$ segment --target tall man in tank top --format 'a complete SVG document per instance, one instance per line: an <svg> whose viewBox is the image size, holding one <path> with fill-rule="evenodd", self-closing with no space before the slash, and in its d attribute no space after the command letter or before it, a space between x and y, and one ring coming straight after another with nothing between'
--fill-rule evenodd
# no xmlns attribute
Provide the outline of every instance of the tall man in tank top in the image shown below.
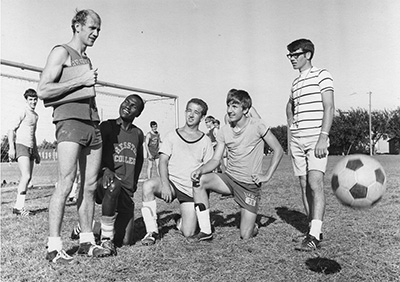
<svg viewBox="0 0 400 282"><path fill-rule="evenodd" d="M92 230L92 225L94 209L94 194L98 172L100 168L102 151L102 141L99 126L100 121L95 102L95 98L89 98L75 102L66 103L58 106L54 106L53 121L56 127L56 132L58 159L58 184L54 191L49 204L49 233L46 259L53 263L69 263L73 261L72 257L64 251L62 241L60 236L66 200L72 188L76 173L78 160L81 174L81 182L83 186L79 194L77 203L79 220L82 231L80 235L78 254L97 257L112 255L109 250L95 244L95 240ZM92 10L81 10L76 12L71 25L73 33L72 39L66 44L55 46L49 55L38 85L38 98L43 99L54 98L82 87L93 87L97 80L97 69L92 68L80 76L64 82L58 82L64 67L91 63L86 54L86 48L93 46L100 32L101 20L99 15Z"/></svg>
<svg viewBox="0 0 400 282"><path fill-rule="evenodd" d="M289 52L287 56L295 70L299 70L299 76L293 81L289 100L286 109L288 124L290 131L290 151L295 175L299 177L303 203L309 222L309 231L296 249L302 251L312 251L320 247L322 222L325 211L325 199L323 187L323 178L326 170L329 141L329 134L334 114L334 91L332 78L328 70L313 67L311 61L314 54L314 45L309 39L299 39L286 46Z"/></svg>

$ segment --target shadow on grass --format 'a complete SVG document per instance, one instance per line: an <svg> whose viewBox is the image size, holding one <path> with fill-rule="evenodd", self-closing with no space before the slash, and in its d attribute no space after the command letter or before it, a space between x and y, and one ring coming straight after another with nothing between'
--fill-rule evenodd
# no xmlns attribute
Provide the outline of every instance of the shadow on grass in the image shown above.
<svg viewBox="0 0 400 282"><path fill-rule="evenodd" d="M341 265L335 261L330 259L318 257L316 258L311 258L307 259L305 263L308 268L312 271L320 273L329 274L338 273L341 269Z"/></svg>
<svg viewBox="0 0 400 282"><path fill-rule="evenodd" d="M289 209L286 207L277 207L276 210L277 214L282 220L291 225L302 233L307 233L309 228L308 224L308 219L306 215L298 211Z"/></svg>
<svg viewBox="0 0 400 282"><path fill-rule="evenodd" d="M48 212L48 208L41 208L39 209L32 209L30 210L34 215L45 212Z"/></svg>
<svg viewBox="0 0 400 282"><path fill-rule="evenodd" d="M180 218L180 215L177 213L173 213L170 211L164 211L157 214L158 218L157 222L159 229L159 233L160 239L172 229L175 229L175 223L174 224L167 224L172 220L175 222ZM146 230L145 225L143 219L143 217L138 217L134 222L134 235L133 235L135 243L141 240L146 234Z"/></svg>
<svg viewBox="0 0 400 282"><path fill-rule="evenodd" d="M236 214L231 214L224 217L222 214L222 211L216 210L218 211L213 211L210 215L213 228L214 227L235 227L239 228L240 226L240 219L241 215L240 212L234 213ZM276 219L275 218L260 214L257 215L256 223L257 223L259 227L266 227L276 221ZM263 220L263 218L265 218L268 220Z"/></svg>

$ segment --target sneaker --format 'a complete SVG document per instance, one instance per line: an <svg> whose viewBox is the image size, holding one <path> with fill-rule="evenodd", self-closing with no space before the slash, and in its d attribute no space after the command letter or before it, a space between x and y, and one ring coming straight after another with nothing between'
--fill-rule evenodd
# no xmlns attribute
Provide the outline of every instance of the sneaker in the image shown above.
<svg viewBox="0 0 400 282"><path fill-rule="evenodd" d="M141 241L142 245L148 246L153 245L154 245L159 236L158 233L154 232L148 232L145 236Z"/></svg>
<svg viewBox="0 0 400 282"><path fill-rule="evenodd" d="M178 218L180 219L176 220L176 229L180 231L181 231L182 225L182 218Z"/></svg>
<svg viewBox="0 0 400 282"><path fill-rule="evenodd" d="M25 207L20 208L22 209L14 208L13 207L12 213L18 215L23 216L21 217L26 217L34 214L30 211L26 209L25 208Z"/></svg>
<svg viewBox="0 0 400 282"><path fill-rule="evenodd" d="M292 242L294 242L298 243L303 241L307 236L307 234L303 234L299 235L296 235L293 239L292 237ZM319 239L320 243L323 239L323 233L320 233L320 241Z"/></svg>
<svg viewBox="0 0 400 282"><path fill-rule="evenodd" d="M192 242L209 241L213 239L213 234L211 233L208 234L203 232L200 232L197 234L187 238L188 241L192 243Z"/></svg>
<svg viewBox="0 0 400 282"><path fill-rule="evenodd" d="M59 250L61 251L53 250L55 251L47 252L46 258L50 263L61 264L69 264L73 262L74 260L74 258L73 257L68 255L64 250Z"/></svg>
<svg viewBox="0 0 400 282"><path fill-rule="evenodd" d="M73 240L78 240L80 237L81 229L79 223L78 225L74 227L71 233L70 239L71 238Z"/></svg>
<svg viewBox="0 0 400 282"><path fill-rule="evenodd" d="M321 241L316 239L315 237L309 234L308 234L301 243L300 246L295 248L296 250L300 251L304 251L308 252L313 251L320 248L320 245Z"/></svg>
<svg viewBox="0 0 400 282"><path fill-rule="evenodd" d="M259 231L259 226L256 222L253 230L253 237L256 237L258 235Z"/></svg>
<svg viewBox="0 0 400 282"><path fill-rule="evenodd" d="M86 242L84 243L80 243L77 253L80 255L86 255L90 257L104 257L111 256L111 251L108 249L104 248L101 246L93 244L90 242Z"/></svg>
<svg viewBox="0 0 400 282"><path fill-rule="evenodd" d="M110 256L115 256L117 255L117 251L115 246L112 240L108 239L109 238L104 238L101 243L101 247L105 248L106 249L110 250Z"/></svg>

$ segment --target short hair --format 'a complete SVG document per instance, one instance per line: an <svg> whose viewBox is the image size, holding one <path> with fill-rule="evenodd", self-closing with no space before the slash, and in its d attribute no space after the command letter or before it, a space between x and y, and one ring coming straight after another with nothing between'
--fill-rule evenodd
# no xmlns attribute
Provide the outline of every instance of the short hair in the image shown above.
<svg viewBox="0 0 400 282"><path fill-rule="evenodd" d="M250 109L252 105L252 101L250 96L247 92L243 90L239 90L231 89L228 93L226 103L228 106L230 103L234 103L242 105L243 109Z"/></svg>
<svg viewBox="0 0 400 282"><path fill-rule="evenodd" d="M27 89L23 95L26 100L29 97L38 98L37 92L33 89L29 88L30 89Z"/></svg>
<svg viewBox="0 0 400 282"><path fill-rule="evenodd" d="M137 99L140 103L140 105L137 105L138 107L139 112L137 116L135 117L139 117L142 112L144 109L145 104L144 100L138 95L136 94L131 94L126 97L126 99L130 97L133 97Z"/></svg>
<svg viewBox="0 0 400 282"><path fill-rule="evenodd" d="M212 116L210 115L206 117L205 120L206 122L209 121L213 122L214 124L215 118Z"/></svg>
<svg viewBox="0 0 400 282"><path fill-rule="evenodd" d="M71 22L71 27L74 33L76 32L75 25L76 23L80 23L81 25L85 25L87 20L87 17L90 16L93 18L98 20L100 25L101 23L101 19L99 15L94 11L90 9L86 9L82 10L76 10L76 13Z"/></svg>
<svg viewBox="0 0 400 282"><path fill-rule="evenodd" d="M150 127L151 127L155 125L157 126L157 122L155 121L151 121L150 123Z"/></svg>
<svg viewBox="0 0 400 282"><path fill-rule="evenodd" d="M294 41L287 46L288 51L292 53L299 49L301 49L305 52L310 52L311 54L310 60L312 59L314 54L315 50L314 44L308 39L299 39Z"/></svg>
<svg viewBox="0 0 400 282"><path fill-rule="evenodd" d="M216 124L220 125L220 121L217 119L215 119L214 122L214 124Z"/></svg>
<svg viewBox="0 0 400 282"><path fill-rule="evenodd" d="M186 107L187 108L190 103L193 103L199 105L202 109L202 116L208 115L207 114L208 110L208 106L206 102L199 98L193 98L187 102Z"/></svg>

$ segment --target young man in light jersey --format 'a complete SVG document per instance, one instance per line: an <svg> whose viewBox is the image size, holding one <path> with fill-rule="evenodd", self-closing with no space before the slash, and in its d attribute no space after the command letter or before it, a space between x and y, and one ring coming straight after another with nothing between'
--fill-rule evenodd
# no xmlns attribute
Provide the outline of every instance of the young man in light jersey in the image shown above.
<svg viewBox="0 0 400 282"><path fill-rule="evenodd" d="M199 130L199 125L206 115L208 108L207 104L202 100L197 98L193 98L187 103L185 112L186 122L184 126L168 133L166 135L160 148L160 163L159 167L160 177L153 178L144 182L143 187L143 202L142 213L147 233L142 240L142 245L152 245L160 238L157 221L157 208L156 197L161 199L168 203L172 201L177 198L180 204L181 219L177 222L177 227L182 233L186 237L194 235L197 227L197 222L193 199L192 182L190 176L191 172L199 167L209 160L212 156L213 152L211 141L203 132Z"/></svg>
<svg viewBox="0 0 400 282"><path fill-rule="evenodd" d="M309 39L299 39L286 46L289 52L287 56L295 70L299 70L299 76L293 81L290 95L286 110L288 125L290 132L289 140L291 157L295 175L299 177L303 203L309 222L310 229L296 250L305 251L312 251L320 247L322 223L325 211L325 197L323 187L323 180L327 163L329 140L329 134L334 114L334 91L332 78L328 70L313 67L311 61L314 54L314 45Z"/></svg>
<svg viewBox="0 0 400 282"><path fill-rule="evenodd" d="M191 177L193 181L199 183L193 189L196 212L200 228L200 232L190 238L190 241L201 241L210 240L214 237L211 231L209 198L207 192L212 191L224 195L233 195L241 210L240 233L240 238L247 239L256 235L258 231L256 221L261 191L261 184L269 181L277 168L283 154L283 149L269 127L262 119L250 117L248 113L253 103L248 93L242 89L229 92L226 103L228 123L219 130L217 137L217 146L211 160L192 172ZM261 171L264 154L264 141L268 144L274 152L270 165L266 172ZM224 173L211 173L219 164L225 148L228 154L228 162Z"/></svg>
<svg viewBox="0 0 400 282"><path fill-rule="evenodd" d="M27 89L24 94L24 98L26 99L26 107L20 113L13 122L11 128L8 133L9 149L9 156L10 160L17 160L21 175L20 181L18 186L16 202L12 211L15 214L19 216L28 216L34 214L25 208L25 199L29 183L32 177L34 162L39 165L40 161L35 134L38 120L38 115L35 111L38 99L36 91L32 89Z"/></svg>

